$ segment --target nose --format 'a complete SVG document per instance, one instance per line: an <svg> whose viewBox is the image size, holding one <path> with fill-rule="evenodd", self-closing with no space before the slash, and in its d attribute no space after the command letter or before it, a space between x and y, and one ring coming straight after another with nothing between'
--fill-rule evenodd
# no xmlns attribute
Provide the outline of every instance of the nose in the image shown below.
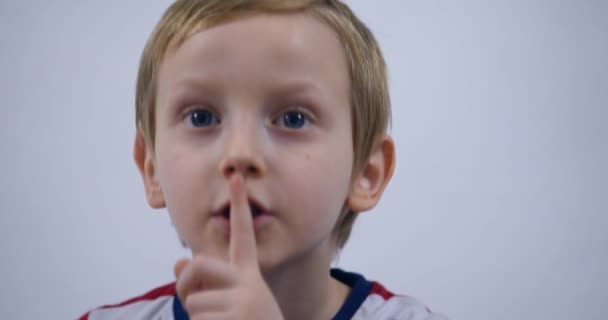
<svg viewBox="0 0 608 320"><path fill-rule="evenodd" d="M265 175L266 171L266 165L261 151L258 146L260 144L256 142L256 134L241 127L240 130L235 130L226 143L224 154L219 166L219 172L224 178L229 179L235 174L239 174L246 178L259 178Z"/></svg>
<svg viewBox="0 0 608 320"><path fill-rule="evenodd" d="M228 180L235 174L239 174L246 178L258 178L262 177L265 173L265 168L261 161L256 158L250 156L246 156L233 156L226 159L221 162L220 167L220 174Z"/></svg>

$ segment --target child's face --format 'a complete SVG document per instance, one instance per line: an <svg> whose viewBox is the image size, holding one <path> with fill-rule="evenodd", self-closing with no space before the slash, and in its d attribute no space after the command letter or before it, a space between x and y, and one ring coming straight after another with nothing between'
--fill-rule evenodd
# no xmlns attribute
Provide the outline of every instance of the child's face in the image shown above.
<svg viewBox="0 0 608 320"><path fill-rule="evenodd" d="M353 157L349 70L344 52L337 35L329 26L308 14L288 15L259 15L238 19L195 34L163 61L159 75L156 116L156 152L148 167L149 184L157 184L159 192L149 201L157 207L166 205L181 239L192 249L194 255L200 253L222 257L227 255L229 224L223 210L229 203L228 177L233 174L243 174L249 198L258 204L251 206L253 211L263 208L265 212L254 220L260 264L265 270L310 254L330 258L335 248L330 236L350 194Z"/></svg>

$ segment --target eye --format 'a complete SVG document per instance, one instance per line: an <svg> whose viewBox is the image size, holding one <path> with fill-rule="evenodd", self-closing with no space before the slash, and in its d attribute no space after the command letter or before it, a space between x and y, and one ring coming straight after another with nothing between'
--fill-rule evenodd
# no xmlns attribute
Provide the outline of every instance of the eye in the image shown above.
<svg viewBox="0 0 608 320"><path fill-rule="evenodd" d="M299 129L307 125L309 121L307 115L302 112L296 111L289 111L284 113L276 120L279 126L283 126L290 129Z"/></svg>
<svg viewBox="0 0 608 320"><path fill-rule="evenodd" d="M190 125L194 127L207 127L219 123L219 119L211 112L207 110L201 109L197 109L189 112L185 120Z"/></svg>

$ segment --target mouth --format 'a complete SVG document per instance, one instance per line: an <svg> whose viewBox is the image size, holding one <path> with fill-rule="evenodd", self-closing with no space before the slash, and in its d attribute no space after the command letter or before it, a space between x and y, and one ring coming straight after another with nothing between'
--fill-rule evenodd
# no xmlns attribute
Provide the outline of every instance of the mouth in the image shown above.
<svg viewBox="0 0 608 320"><path fill-rule="evenodd" d="M249 199L248 201L250 210L253 218L257 218L261 216L270 214L268 210L266 209L254 199ZM230 203L228 203L215 213L216 216L220 216L230 221L231 211L231 207Z"/></svg>

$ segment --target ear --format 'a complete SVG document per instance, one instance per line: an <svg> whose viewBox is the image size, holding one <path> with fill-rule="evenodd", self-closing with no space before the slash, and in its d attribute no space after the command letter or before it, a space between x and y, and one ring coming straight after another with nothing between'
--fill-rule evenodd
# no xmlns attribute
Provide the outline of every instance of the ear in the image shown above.
<svg viewBox="0 0 608 320"><path fill-rule="evenodd" d="M389 135L384 135L380 142L372 152L368 160L364 165L357 177L353 180L350 194L347 199L346 205L354 212L362 212L372 209L377 204L381 197L385 188L393 175L395 163L395 148L393 140Z"/></svg>
<svg viewBox="0 0 608 320"><path fill-rule="evenodd" d="M165 207L166 205L160 184L156 175L156 164L152 152L149 148L142 133L138 130L135 139L133 153L134 160L142 176L144 184L147 200L150 206L156 209Z"/></svg>

